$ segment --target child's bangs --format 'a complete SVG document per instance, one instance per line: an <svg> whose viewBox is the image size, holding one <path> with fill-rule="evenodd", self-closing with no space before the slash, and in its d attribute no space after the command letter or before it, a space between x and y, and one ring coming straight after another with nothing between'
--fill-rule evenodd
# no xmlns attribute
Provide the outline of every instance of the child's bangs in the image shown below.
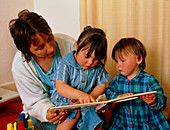
<svg viewBox="0 0 170 130"><path fill-rule="evenodd" d="M95 35L91 37L91 41L88 42L90 43L89 47L90 45L88 55L89 55L94 51L95 51L95 55L96 59L100 60L105 58L107 45L106 42L108 41L104 40L106 39L100 36L102 35Z"/></svg>
<svg viewBox="0 0 170 130"><path fill-rule="evenodd" d="M123 57L124 49L119 48L115 53L113 58L115 59L113 60L118 60L115 58L118 58L122 60L123 60Z"/></svg>

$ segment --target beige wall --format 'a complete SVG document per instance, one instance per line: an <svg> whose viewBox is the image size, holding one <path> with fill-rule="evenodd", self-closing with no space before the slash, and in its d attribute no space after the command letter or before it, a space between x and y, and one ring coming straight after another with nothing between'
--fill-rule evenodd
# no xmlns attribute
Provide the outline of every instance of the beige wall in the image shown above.
<svg viewBox="0 0 170 130"><path fill-rule="evenodd" d="M0 0L0 26L1 24L0 33L0 37L1 41L0 46L0 87L3 87L15 90L11 70L12 61L16 51L16 48L11 37L8 29L8 25L10 20L17 17L18 12L26 8L30 10L30 11L34 11L38 13L44 17L47 21L51 27L54 33L64 33L69 35L75 38L77 38L80 32L79 4L79 0L49 0L51 1L45 0Z"/></svg>
<svg viewBox="0 0 170 130"><path fill-rule="evenodd" d="M42 14L44 18L48 21L49 24L52 29L53 33L63 33L71 36L75 38L77 38L80 32L80 24L79 7L79 0L50 0L50 3L49 0L34 0L34 10L40 14Z"/></svg>
<svg viewBox="0 0 170 130"><path fill-rule="evenodd" d="M9 32L8 27L9 22L12 18L16 18L17 17L17 13L21 10L25 8L27 8L31 10L33 10L34 6L33 0L0 0L0 27L1 25L0 32L0 41L1 39L0 46L0 87L3 86L7 86L12 84L13 82L13 80L11 72L11 68L12 60L16 51L16 49L12 39Z"/></svg>

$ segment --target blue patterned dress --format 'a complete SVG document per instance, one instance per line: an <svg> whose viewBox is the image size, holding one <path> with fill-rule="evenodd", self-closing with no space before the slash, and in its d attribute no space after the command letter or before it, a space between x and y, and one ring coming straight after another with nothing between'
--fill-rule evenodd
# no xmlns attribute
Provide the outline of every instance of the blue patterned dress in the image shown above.
<svg viewBox="0 0 170 130"><path fill-rule="evenodd" d="M64 57L58 65L57 70L54 76L53 77L54 80L59 80L63 81L74 88L82 91L86 93L90 93L97 85L101 85L109 81L110 79L110 77L104 68L103 64L100 61L98 65L92 68L87 69L83 69L76 61L73 55L74 55L74 50L73 52L66 54ZM81 111L81 117L78 122L77 124L77 128L81 130L93 130L97 125L102 123L103 122L94 109L89 109L91 110L85 110ZM70 101L71 100L62 96L57 93L55 85L54 84L54 88L51 99L53 103L57 106L69 105ZM71 119L75 117L76 112L72 112L67 118L67 119Z"/></svg>

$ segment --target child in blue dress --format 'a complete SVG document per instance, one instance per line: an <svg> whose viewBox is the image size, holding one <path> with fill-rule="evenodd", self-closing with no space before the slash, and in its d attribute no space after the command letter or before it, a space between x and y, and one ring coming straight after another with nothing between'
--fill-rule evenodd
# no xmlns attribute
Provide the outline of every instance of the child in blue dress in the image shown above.
<svg viewBox="0 0 170 130"><path fill-rule="evenodd" d="M106 96L108 99L112 99L125 96L152 91L158 91L154 94L144 95L137 99L120 103L117 103L110 119L110 130L116 129L127 130L140 130L138 129L147 130L170 130L169 126L162 112L165 108L167 99L161 86L157 79L152 75L149 74L144 71L145 67L145 63L146 51L144 47L140 41L134 38L124 38L119 41L114 47L112 53L112 57L116 62L116 70L120 73L110 83L108 88L106 91Z"/></svg>
<svg viewBox="0 0 170 130"><path fill-rule="evenodd" d="M66 54L59 64L55 76L54 74L55 80L55 88L52 94L51 98L53 103L57 106L69 105L71 103L76 100L80 103L86 103L95 102L98 96L105 93L106 83L110 80L110 76L106 71L103 63L105 63L107 51L107 40L104 31L98 28L93 28L89 27L82 32L79 37L77 42L75 44L75 50L70 53ZM58 125L57 129L72 129L77 123L77 128L81 130L86 130L101 129L102 120L95 111L95 109L91 109L89 110L84 110L80 112L72 112L67 118L64 122Z"/></svg>

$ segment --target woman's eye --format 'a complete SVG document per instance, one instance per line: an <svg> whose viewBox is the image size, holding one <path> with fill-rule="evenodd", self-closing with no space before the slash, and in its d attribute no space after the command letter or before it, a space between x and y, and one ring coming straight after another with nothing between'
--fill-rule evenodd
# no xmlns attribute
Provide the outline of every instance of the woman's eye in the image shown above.
<svg viewBox="0 0 170 130"><path fill-rule="evenodd" d="M48 42L52 41L54 37L52 36L54 35L50 35L47 40L47 42Z"/></svg>
<svg viewBox="0 0 170 130"><path fill-rule="evenodd" d="M47 40L47 42L53 41L52 40L52 38L50 36Z"/></svg>
<svg viewBox="0 0 170 130"><path fill-rule="evenodd" d="M85 58L89 58L89 56L85 55Z"/></svg>
<svg viewBox="0 0 170 130"><path fill-rule="evenodd" d="M45 45L44 44L40 46L36 49L38 50L40 50L44 49Z"/></svg>
<svg viewBox="0 0 170 130"><path fill-rule="evenodd" d="M97 61L101 59L95 58L93 59L96 61Z"/></svg>

